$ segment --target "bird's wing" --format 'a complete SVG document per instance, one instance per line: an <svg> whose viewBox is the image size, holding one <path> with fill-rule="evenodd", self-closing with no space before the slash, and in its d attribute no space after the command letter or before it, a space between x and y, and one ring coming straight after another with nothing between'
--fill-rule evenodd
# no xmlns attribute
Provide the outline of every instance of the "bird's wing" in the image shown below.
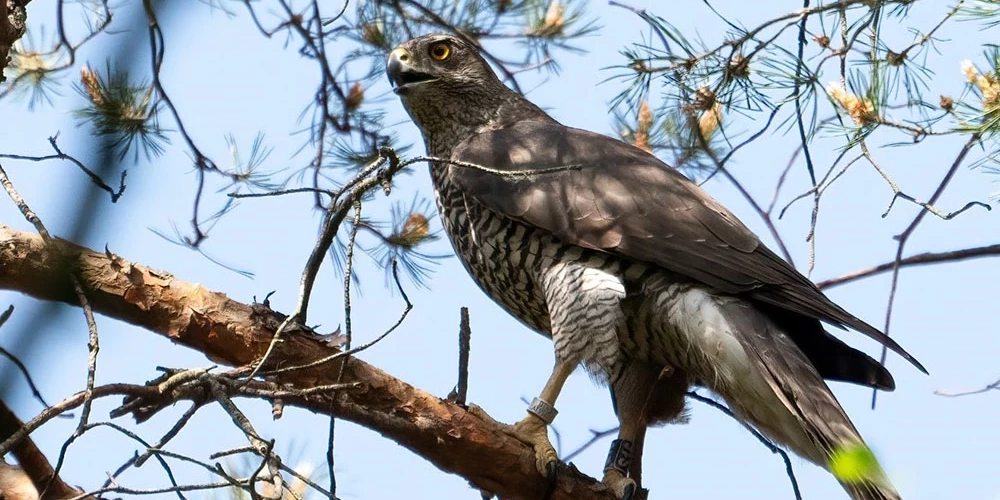
<svg viewBox="0 0 1000 500"><path fill-rule="evenodd" d="M510 126L470 137L453 150L451 160L485 167L450 165L449 175L465 194L493 211L549 231L562 241L658 265L724 292L745 295L780 308L843 327L849 326L888 346L923 371L923 367L891 338L834 304L805 277L762 244L757 237L728 210L688 179L647 152L609 137L548 122L522 121Z"/></svg>

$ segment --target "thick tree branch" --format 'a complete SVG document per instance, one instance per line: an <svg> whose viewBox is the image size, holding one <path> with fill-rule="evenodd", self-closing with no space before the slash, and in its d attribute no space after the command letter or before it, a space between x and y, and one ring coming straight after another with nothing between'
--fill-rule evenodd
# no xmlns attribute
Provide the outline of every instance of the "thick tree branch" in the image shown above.
<svg viewBox="0 0 1000 500"><path fill-rule="evenodd" d="M52 500L76 497L82 494L82 492L68 485L58 476L45 456L30 438L26 438L12 448L12 452L17 459L20 468L35 487L35 496L37 492L46 491L45 500ZM4 402L0 401L0 442L4 441L24 425ZM0 498L15 498L4 488L0 488ZM93 497L85 497L92 500Z"/></svg>
<svg viewBox="0 0 1000 500"><path fill-rule="evenodd" d="M995 256L1000 256L1000 244L942 252L930 252L918 254L899 260L899 268L917 265L955 262L973 258ZM826 289L893 270L897 262L889 262L883 264L845 274L841 276L818 282L817 286L821 289Z"/></svg>
<svg viewBox="0 0 1000 500"><path fill-rule="evenodd" d="M267 349L275 328L283 319L272 311L231 300L225 295L133 263L107 252L98 253L57 238L46 245L38 235L20 232L0 225L0 289L16 290L39 299L78 304L71 277L77 276L95 312L146 328L205 354L215 362L235 366L249 366L261 357ZM381 433L423 457L441 469L467 478L475 486L508 498L539 499L543 494L547 482L535 471L532 449L467 412L464 408L416 388L360 360L350 358L345 367L342 383L359 383L363 387L337 393L332 407L308 407L313 411L346 419ZM266 369L302 365L334 354L338 351L318 338L289 332L276 347ZM554 499L611 499L615 497L600 483L569 466L560 466ZM325 365L280 373L274 382L304 388L336 383L342 358Z"/></svg>

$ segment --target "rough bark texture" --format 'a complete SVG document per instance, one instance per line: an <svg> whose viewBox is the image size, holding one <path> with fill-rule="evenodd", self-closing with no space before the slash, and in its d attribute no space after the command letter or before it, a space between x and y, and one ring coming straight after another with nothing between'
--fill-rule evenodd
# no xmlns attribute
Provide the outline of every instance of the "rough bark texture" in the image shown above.
<svg viewBox="0 0 1000 500"><path fill-rule="evenodd" d="M18 291L39 299L77 304L70 278L74 273L79 279L95 312L135 324L199 351L216 362L233 366L248 365L264 353L281 318L274 314L230 299L225 295L130 262L112 254L95 252L60 239L47 246L39 236L0 226L0 288ZM343 418L376 431L415 452L443 470L460 475L478 487L508 498L541 499L547 482L534 470L533 450L458 406L410 385L363 361L352 359L347 364L342 382L361 382L360 389L339 392L332 407L295 401L310 410ZM273 354L271 367L299 365L337 353L337 349L307 335L286 333ZM554 499L614 499L613 495L600 483L569 466L560 466ZM327 364L308 370L293 371L279 376L277 382L301 388L335 383L340 365Z"/></svg>
<svg viewBox="0 0 1000 500"><path fill-rule="evenodd" d="M28 2L21 0L0 0L0 83L4 82L3 68L6 68L10 61L9 54L11 48L14 42L18 40L24 34L26 27L26 15L25 6Z"/></svg>

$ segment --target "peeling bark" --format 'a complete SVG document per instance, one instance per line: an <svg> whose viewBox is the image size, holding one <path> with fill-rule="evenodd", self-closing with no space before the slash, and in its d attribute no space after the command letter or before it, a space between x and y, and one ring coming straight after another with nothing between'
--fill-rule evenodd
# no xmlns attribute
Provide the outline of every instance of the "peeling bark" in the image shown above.
<svg viewBox="0 0 1000 500"><path fill-rule="evenodd" d="M177 343L202 352L213 361L232 366L246 366L262 356L282 318L275 313L232 300L225 295L126 260L109 253L99 253L56 238L49 247L35 234L20 232L0 224L0 288L19 291L37 299L77 304L70 277L76 274L95 312L131 323L167 337ZM342 382L360 382L362 388L337 393L331 406L293 400L287 401L320 413L346 419L373 430L413 451L444 471L460 475L477 487L511 499L541 499L547 482L535 469L532 449L456 405L410 385L354 357L346 365ZM301 365L337 353L338 349L306 334L288 332L277 346L269 367ZM569 466L560 465L554 500L615 498L601 483ZM340 365L339 361L312 368L280 374L275 381L300 389L335 383Z"/></svg>

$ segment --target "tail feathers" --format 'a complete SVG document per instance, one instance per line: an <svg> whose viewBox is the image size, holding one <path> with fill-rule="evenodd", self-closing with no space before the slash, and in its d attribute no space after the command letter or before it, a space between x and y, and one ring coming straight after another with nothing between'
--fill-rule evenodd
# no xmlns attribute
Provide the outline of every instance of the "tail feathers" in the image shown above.
<svg viewBox="0 0 1000 500"><path fill-rule="evenodd" d="M854 500L900 500L901 498L897 491L886 480L884 484L866 483L859 484L853 483L841 483L850 496Z"/></svg>
<svg viewBox="0 0 1000 500"><path fill-rule="evenodd" d="M803 457L828 469L832 458L837 451L864 446L863 440L817 370L792 339L764 314L745 301L721 301L719 306L731 329L731 334L740 341L749 359L750 369L749 378L761 377L755 381L746 381L736 390L727 390L728 394L722 394L735 412L764 433ZM853 500L894 500L900 498L878 465L874 464L857 481L840 481Z"/></svg>
<svg viewBox="0 0 1000 500"><path fill-rule="evenodd" d="M883 390L892 391L895 387L892 376L883 365L866 354L851 347L826 331L819 320L788 311L766 303L754 304L760 309L788 335L803 352L822 377L827 380L835 380L873 387Z"/></svg>

